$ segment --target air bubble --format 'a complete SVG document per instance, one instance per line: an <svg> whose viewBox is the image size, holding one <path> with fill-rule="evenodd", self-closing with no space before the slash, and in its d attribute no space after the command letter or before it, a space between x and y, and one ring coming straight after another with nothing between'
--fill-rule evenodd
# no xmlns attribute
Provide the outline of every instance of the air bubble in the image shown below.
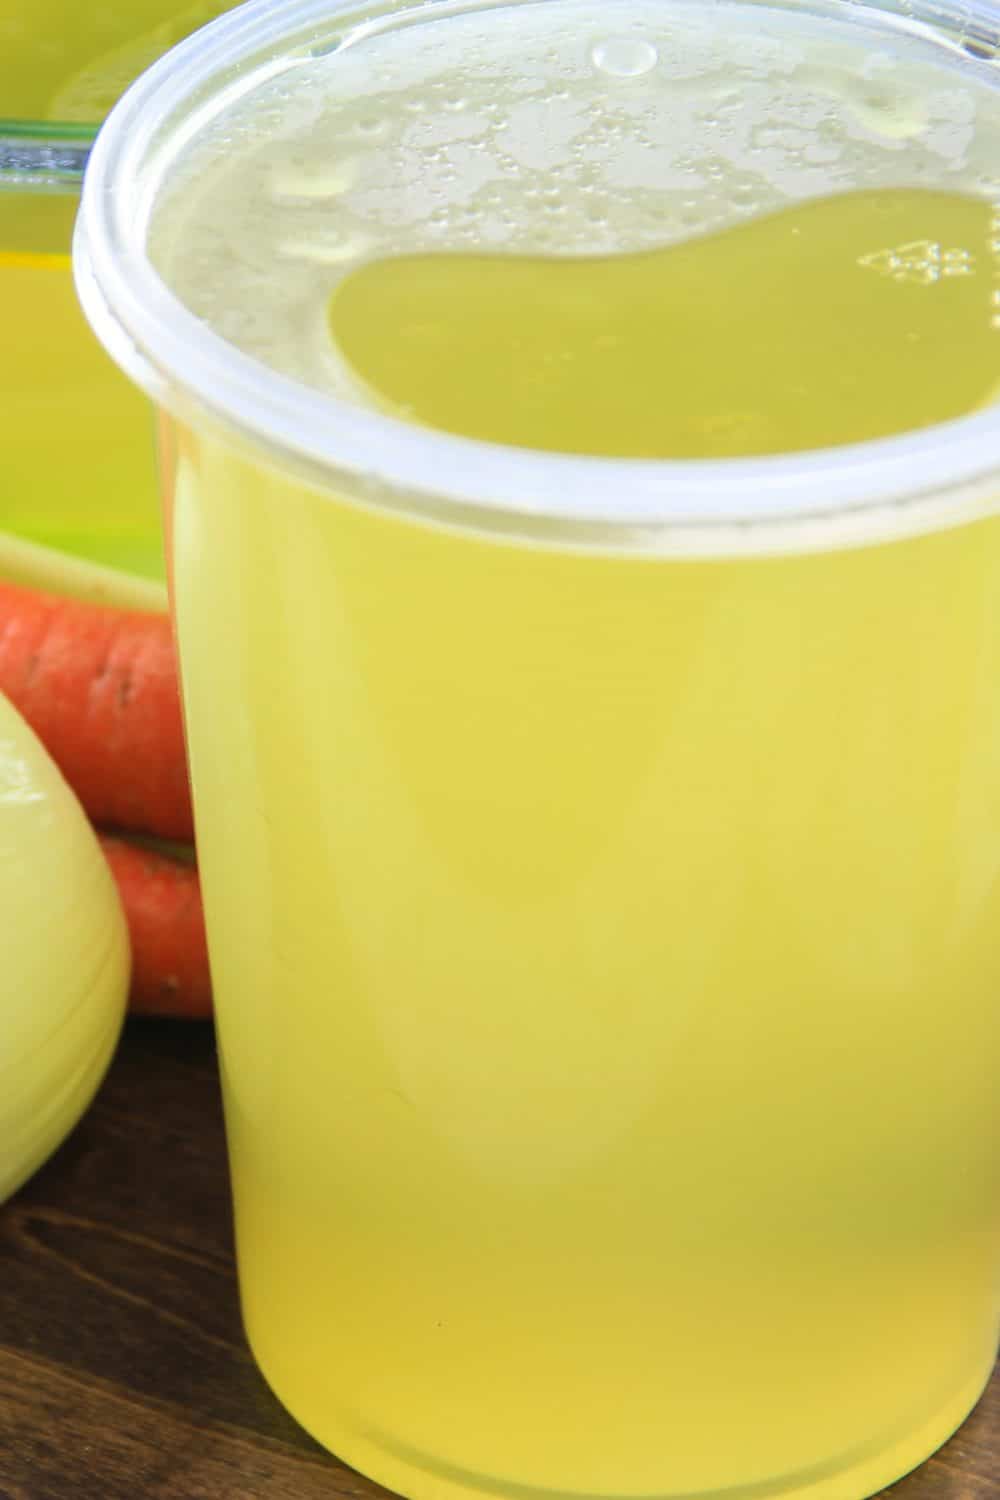
<svg viewBox="0 0 1000 1500"><path fill-rule="evenodd" d="M612 38L594 45L591 55L594 66L601 71L617 77L637 77L649 72L656 66L659 56L656 47L647 41L628 38Z"/></svg>

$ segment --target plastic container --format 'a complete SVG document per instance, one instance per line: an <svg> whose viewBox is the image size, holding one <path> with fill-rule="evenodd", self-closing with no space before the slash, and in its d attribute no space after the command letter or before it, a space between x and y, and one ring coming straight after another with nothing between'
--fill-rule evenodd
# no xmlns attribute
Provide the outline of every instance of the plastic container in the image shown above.
<svg viewBox="0 0 1000 1500"><path fill-rule="evenodd" d="M297 68L363 66L371 38L405 23L407 42L479 5L299 2L246 5L156 64L111 116L92 157L74 255L86 312L112 355L161 408L170 442L164 494L232 1168L241 1294L249 1341L273 1389L312 1433L349 1463L416 1500L475 1495L860 1499L916 1465L957 1428L985 1387L997 1350L1000 896L995 878L1000 802L1000 425L994 412L863 447L746 462L641 463L540 455L447 437L306 389L228 345L169 291L146 254L149 220L187 142L263 78L297 97ZM905 21L972 66L999 46L993 6L911 5ZM510 7L527 73L544 4ZM816 4L818 16L890 15L899 8ZM760 7L762 31L783 9Z"/></svg>

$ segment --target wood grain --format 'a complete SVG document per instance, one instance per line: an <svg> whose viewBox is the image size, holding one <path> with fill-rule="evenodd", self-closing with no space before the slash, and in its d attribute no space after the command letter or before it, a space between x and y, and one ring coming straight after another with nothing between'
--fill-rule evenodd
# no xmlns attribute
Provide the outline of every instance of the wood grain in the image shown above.
<svg viewBox="0 0 1000 1500"><path fill-rule="evenodd" d="M349 1500L376 1500L386 1493L322 1451L282 1409L255 1368L242 1337L233 1261L227 1176L213 1036L206 1025L132 1021L96 1104L70 1140L40 1174L0 1211L0 1500ZM926 1466L885 1492L896 1500L997 1500L1000 1495L1000 1371L985 1399L961 1432Z"/></svg>

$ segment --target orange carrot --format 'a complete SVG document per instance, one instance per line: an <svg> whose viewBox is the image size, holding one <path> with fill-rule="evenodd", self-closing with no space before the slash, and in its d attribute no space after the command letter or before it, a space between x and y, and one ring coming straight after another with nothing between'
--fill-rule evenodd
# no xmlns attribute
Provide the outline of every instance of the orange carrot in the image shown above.
<svg viewBox="0 0 1000 1500"><path fill-rule="evenodd" d="M118 610L0 583L0 688L37 733L95 824L147 832L169 839L189 841L194 836L173 639L167 615Z"/></svg>
<svg viewBox="0 0 1000 1500"><path fill-rule="evenodd" d="M98 836L116 882L125 913L132 949L132 980L129 1005L131 1013L197 1019L212 1015L211 992L203 913L198 875L196 867L110 835Z"/></svg>

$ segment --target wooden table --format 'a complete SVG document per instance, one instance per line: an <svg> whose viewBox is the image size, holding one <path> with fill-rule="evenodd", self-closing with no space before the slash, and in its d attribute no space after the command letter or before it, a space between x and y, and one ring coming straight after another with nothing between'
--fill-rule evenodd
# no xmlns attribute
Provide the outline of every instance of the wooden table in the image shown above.
<svg viewBox="0 0 1000 1500"><path fill-rule="evenodd" d="M49 1165L0 1211L0 1500L318 1500L345 1495L371 1500L386 1493L327 1455L283 1411L255 1369L241 1336L232 1253L227 1178L213 1037L209 1026L133 1021L93 1110ZM958 1436L922 1469L887 1491L897 1500L996 1500L1000 1493L1000 1370L985 1400Z"/></svg>

